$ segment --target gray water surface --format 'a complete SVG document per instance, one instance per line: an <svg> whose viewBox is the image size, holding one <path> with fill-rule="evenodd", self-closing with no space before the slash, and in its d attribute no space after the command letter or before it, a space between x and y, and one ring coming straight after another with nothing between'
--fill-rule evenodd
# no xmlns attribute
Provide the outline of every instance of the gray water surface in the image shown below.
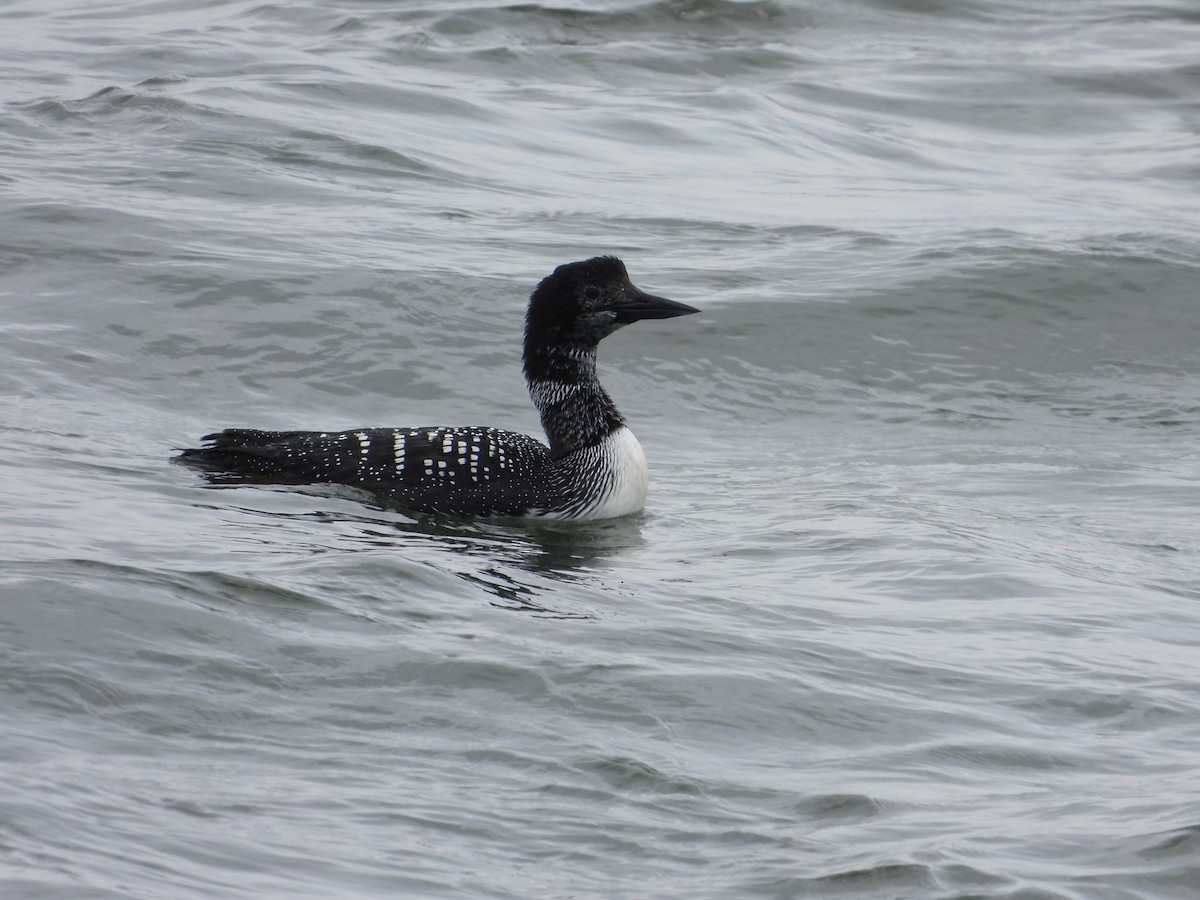
<svg viewBox="0 0 1200 900"><path fill-rule="evenodd" d="M1190 2L734 2L727 0L521 4L474 2L17 2L0 5L0 784L0 892L6 897L427 897L1195 898L1200 892L1200 367L1197 11ZM521 379L519 342L528 290L556 264L601 253L620 254L639 287L703 308L700 316L628 327L602 345L601 376L648 452L653 484L644 515L578 526L416 520L344 491L209 486L168 457L218 426L336 429L367 425L482 424L539 432Z"/></svg>

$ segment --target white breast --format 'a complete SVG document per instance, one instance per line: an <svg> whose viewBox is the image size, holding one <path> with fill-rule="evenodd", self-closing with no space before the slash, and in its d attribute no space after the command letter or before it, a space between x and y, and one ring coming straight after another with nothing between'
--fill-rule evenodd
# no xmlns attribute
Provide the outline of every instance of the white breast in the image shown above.
<svg viewBox="0 0 1200 900"><path fill-rule="evenodd" d="M600 448L601 465L606 469L607 476L602 483L602 491L596 503L581 511L580 519L602 519L618 517L640 511L644 508L648 483L648 470L645 455L637 439L628 427L621 427L606 437Z"/></svg>

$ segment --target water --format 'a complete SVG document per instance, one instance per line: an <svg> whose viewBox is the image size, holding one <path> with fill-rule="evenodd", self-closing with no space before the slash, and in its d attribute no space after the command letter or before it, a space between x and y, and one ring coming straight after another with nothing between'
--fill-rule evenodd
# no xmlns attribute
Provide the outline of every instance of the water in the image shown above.
<svg viewBox="0 0 1200 900"><path fill-rule="evenodd" d="M697 0L506 5L502 3L17 2L0 6L0 284L2 732L0 736L0 882L5 897L478 897L1191 898L1200 893L1200 444L1200 199L1196 154L1199 16L1192 2L741 2ZM474 423L538 431L520 379L518 339L527 291L556 264L606 251L621 255L641 288L702 307L702 316L629 327L602 346L601 375L648 451L653 484L644 516L575 527L415 521L336 492L208 487L166 458L210 429Z"/></svg>

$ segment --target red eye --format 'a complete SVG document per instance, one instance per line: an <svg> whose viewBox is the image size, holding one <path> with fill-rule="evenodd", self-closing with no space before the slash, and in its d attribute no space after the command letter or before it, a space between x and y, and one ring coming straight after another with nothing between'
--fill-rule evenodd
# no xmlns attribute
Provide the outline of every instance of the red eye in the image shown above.
<svg viewBox="0 0 1200 900"><path fill-rule="evenodd" d="M589 286L584 289L584 295L586 299L595 300L599 298L601 293L597 287L593 286Z"/></svg>

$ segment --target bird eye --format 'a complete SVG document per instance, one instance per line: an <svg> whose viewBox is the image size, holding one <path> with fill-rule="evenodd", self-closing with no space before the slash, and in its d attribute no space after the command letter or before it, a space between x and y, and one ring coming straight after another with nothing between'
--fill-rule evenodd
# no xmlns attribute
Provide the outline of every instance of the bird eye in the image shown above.
<svg viewBox="0 0 1200 900"><path fill-rule="evenodd" d="M595 300L599 298L601 293L597 287L593 286L588 286L584 289L583 293L586 299Z"/></svg>

